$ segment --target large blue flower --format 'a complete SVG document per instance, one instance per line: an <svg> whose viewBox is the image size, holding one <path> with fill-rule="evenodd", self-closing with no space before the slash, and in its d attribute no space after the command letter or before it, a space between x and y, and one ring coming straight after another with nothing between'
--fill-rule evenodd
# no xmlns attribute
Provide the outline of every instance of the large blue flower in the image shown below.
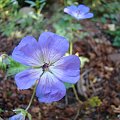
<svg viewBox="0 0 120 120"><path fill-rule="evenodd" d="M69 7L64 8L64 12L72 16L78 20L80 20L93 17L93 13L91 13L89 12L90 8L84 5L74 6L76 5L70 5L72 6L67 6Z"/></svg>
<svg viewBox="0 0 120 120"><path fill-rule="evenodd" d="M63 56L67 51L69 47L69 44L67 40L63 37L62 37L50 32L44 32L40 36L38 41L36 41L34 37L30 36L24 37L19 44L14 50L12 54L12 58L18 62L19 62L25 65L30 66L30 68L24 71L19 73L15 76L15 80L17 85L19 89L27 89L34 85L36 81L37 80L38 80L38 84L36 90L36 94L40 102L44 102L48 103L62 99L65 95L66 91L64 84L64 82L72 83L76 83L79 80L80 76L80 61L78 57L74 55L67 56L67 57Z"/></svg>

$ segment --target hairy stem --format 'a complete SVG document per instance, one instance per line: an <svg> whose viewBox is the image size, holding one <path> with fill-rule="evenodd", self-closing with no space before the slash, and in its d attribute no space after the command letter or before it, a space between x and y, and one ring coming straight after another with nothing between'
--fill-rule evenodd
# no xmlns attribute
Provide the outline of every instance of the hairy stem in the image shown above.
<svg viewBox="0 0 120 120"><path fill-rule="evenodd" d="M33 93L31 97L30 101L26 109L27 112L30 107L34 98L37 85L37 81L34 87L33 92Z"/></svg>
<svg viewBox="0 0 120 120"><path fill-rule="evenodd" d="M79 98L76 90L75 85L72 85L73 91L77 101L81 104L82 104L82 102Z"/></svg>

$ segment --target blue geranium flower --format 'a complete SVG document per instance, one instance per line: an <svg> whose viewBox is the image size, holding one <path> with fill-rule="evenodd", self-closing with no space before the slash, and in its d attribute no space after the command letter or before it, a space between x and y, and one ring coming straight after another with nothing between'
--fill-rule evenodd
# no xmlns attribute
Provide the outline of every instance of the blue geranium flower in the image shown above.
<svg viewBox="0 0 120 120"><path fill-rule="evenodd" d="M84 5L74 6L76 5L73 5L69 6L65 8L64 7L64 12L72 16L78 20L87 19L88 18L92 18L93 17L93 13L91 13L89 12L90 8Z"/></svg>
<svg viewBox="0 0 120 120"><path fill-rule="evenodd" d="M80 76L80 61L78 57L74 55L66 56L68 57L63 57L63 56L67 51L69 47L69 44L67 40L63 37L59 36L56 34L49 32L44 32L40 36L38 41L36 41L34 37L30 36L24 37L17 47L14 50L12 54L12 58L18 62L19 62L25 65L30 66L30 68L24 71L19 73L15 76L15 80L17 85L19 89L27 89L34 85L37 79L38 82L36 90L36 95L38 98L40 102L44 102L48 103L62 99L65 95L66 94L66 90L64 84L64 82L72 83L76 83L79 80Z"/></svg>
<svg viewBox="0 0 120 120"><path fill-rule="evenodd" d="M10 120L25 120L25 116L21 113L18 114L13 116L8 119Z"/></svg>

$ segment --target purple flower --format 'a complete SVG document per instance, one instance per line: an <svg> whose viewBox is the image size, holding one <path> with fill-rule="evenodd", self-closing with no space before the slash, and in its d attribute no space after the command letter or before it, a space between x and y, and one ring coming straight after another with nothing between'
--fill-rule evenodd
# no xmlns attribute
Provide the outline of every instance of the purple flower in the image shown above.
<svg viewBox="0 0 120 120"><path fill-rule="evenodd" d="M44 102L48 103L62 99L65 95L66 94L66 90L64 84L64 82L72 83L76 83L79 80L80 76L80 61L78 57L74 55L66 56L68 57L63 57L63 56L67 51L69 47L69 44L67 40L63 37L62 37L50 32L45 32L40 35L38 42L36 41L34 37L30 36L24 37L17 47L14 50L12 54L13 59L25 65L30 66L30 68L24 71L19 73L15 76L15 80L17 85L19 89L27 89L31 87L31 86L35 84L36 80L38 80L38 82L36 90L36 95L38 98L40 102Z"/></svg>
<svg viewBox="0 0 120 120"><path fill-rule="evenodd" d="M74 6L76 5L73 5L69 6L65 8L64 7L64 12L72 16L78 20L80 20L88 18L92 18L93 17L93 13L91 13L89 12L90 8L84 5Z"/></svg>
<svg viewBox="0 0 120 120"><path fill-rule="evenodd" d="M10 120L25 120L25 116L21 113L18 114L13 116L8 119Z"/></svg>

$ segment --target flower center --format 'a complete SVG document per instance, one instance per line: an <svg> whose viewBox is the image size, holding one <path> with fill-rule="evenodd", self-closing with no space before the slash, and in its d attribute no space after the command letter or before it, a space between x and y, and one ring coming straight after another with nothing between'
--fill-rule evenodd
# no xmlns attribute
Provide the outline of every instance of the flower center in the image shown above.
<svg viewBox="0 0 120 120"><path fill-rule="evenodd" d="M42 66L43 72L45 71L48 71L49 69L49 65L50 64L46 63Z"/></svg>

